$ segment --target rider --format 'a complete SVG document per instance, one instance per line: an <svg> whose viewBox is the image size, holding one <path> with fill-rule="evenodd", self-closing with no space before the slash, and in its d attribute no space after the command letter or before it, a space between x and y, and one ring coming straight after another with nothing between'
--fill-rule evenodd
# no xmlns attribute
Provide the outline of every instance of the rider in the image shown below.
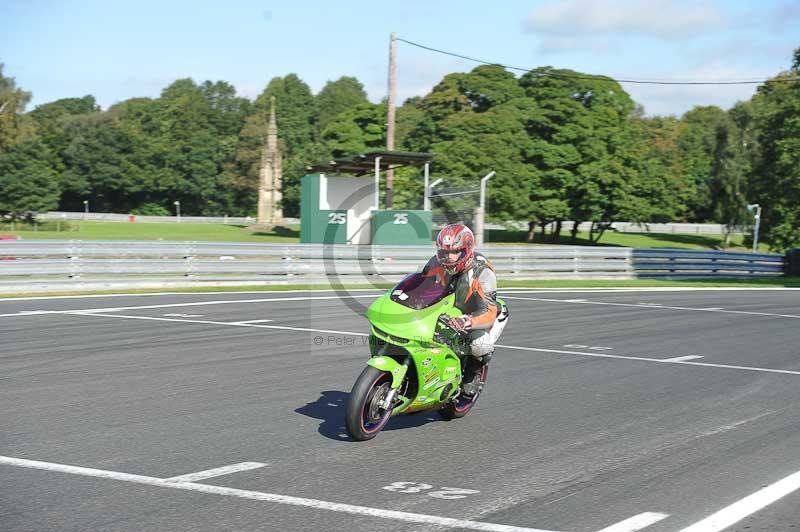
<svg viewBox="0 0 800 532"><path fill-rule="evenodd" d="M494 345L507 323L508 312L504 305L499 305L496 299L497 282L493 266L482 254L474 251L475 239L471 230L462 223L455 223L443 227L436 238L437 254L429 260L423 269L423 274L427 277L435 276L436 281L453 289L456 297L455 305L464 314L449 319L450 327L461 333L469 334L471 356L466 363L463 389L465 394L475 394L483 384L480 380L481 368L488 363L494 351Z"/></svg>

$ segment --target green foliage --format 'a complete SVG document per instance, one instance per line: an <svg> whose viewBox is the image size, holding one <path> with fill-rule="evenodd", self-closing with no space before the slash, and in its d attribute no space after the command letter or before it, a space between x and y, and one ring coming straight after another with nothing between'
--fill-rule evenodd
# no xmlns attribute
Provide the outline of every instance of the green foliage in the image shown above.
<svg viewBox="0 0 800 532"><path fill-rule="evenodd" d="M632 117L627 139L628 147L626 165L636 173L638 178L631 184L628 200L620 209L619 219L634 222L667 222L681 219L685 208L688 186L682 178L682 162L677 149L678 130L680 125L678 119L657 117L653 118Z"/></svg>
<svg viewBox="0 0 800 532"><path fill-rule="evenodd" d="M718 129L725 126L729 119L725 111L715 106L695 107L681 118L681 128L678 140L678 145L683 163L684 170L687 180L694 188L693 194L687 198L688 219L693 221L702 222L713 220L712 190L714 160L717 153L719 140Z"/></svg>
<svg viewBox="0 0 800 532"><path fill-rule="evenodd" d="M715 219L727 226L726 244L729 240L731 231L744 225L747 217L746 178L750 171L743 146L742 133L731 118L718 125L716 145L712 169L712 180L710 184L713 211Z"/></svg>
<svg viewBox="0 0 800 532"><path fill-rule="evenodd" d="M150 216L170 216L174 214L162 205L155 203L145 203L131 210L131 214L137 215Z"/></svg>
<svg viewBox="0 0 800 532"><path fill-rule="evenodd" d="M749 102L740 102L727 112L714 106L696 107L679 118L647 117L618 83L608 78L542 66L517 77L498 65L482 65L470 71L448 74L426 95L409 99L397 110L396 146L401 150L434 152L432 176L446 179L438 192L477 189L480 177L493 170L497 173L488 186L487 219L494 222L528 220L531 238L536 228L555 221L555 242L564 220L595 222L589 240L598 241L611 222L717 221L732 229L752 223L745 204L757 202L762 205L762 237L778 250L800 243L800 83L767 82ZM386 147L386 104L369 103L360 80L347 76L328 82L316 96L296 74L273 78L253 103L237 95L234 86L224 81L178 80L166 87L158 98L133 98L101 111L92 96L56 100L24 113L31 96L4 74L0 63L0 203L6 213L55 208L80 211L87 198L93 211L171 213L173 201L180 200L183 214L248 216L255 213L259 170L265 144L271 99L275 97L280 147L283 157L283 210L286 217L299 215L299 180L308 164ZM422 208L422 178L419 169L396 170L395 202L398 207ZM478 200L476 194L435 200L436 211L469 220ZM777 76L794 80L800 73L800 47L790 70Z"/></svg>
<svg viewBox="0 0 800 532"><path fill-rule="evenodd" d="M316 122L319 130L323 131L330 122L339 114L361 105L368 104L367 95L360 81L353 77L342 77L335 81L329 81L315 97L317 110Z"/></svg>
<svg viewBox="0 0 800 532"><path fill-rule="evenodd" d="M781 250L793 247L800 247L800 154L800 83L790 83L771 81L760 86L752 101L759 150L754 159L754 170L752 174L751 191L752 202L762 205L762 225L766 238L774 249ZM796 52L794 70L779 75L777 79L790 79L800 77L800 69L797 63L798 52Z"/></svg>
<svg viewBox="0 0 800 532"><path fill-rule="evenodd" d="M321 133L321 140L333 158L362 153L368 150L384 149L386 144L386 106L364 103L337 115Z"/></svg>
<svg viewBox="0 0 800 532"><path fill-rule="evenodd" d="M25 219L28 212L44 212L54 209L57 205L60 192L54 171L47 161L48 157L47 149L40 141L17 143L0 155L0 218Z"/></svg>
<svg viewBox="0 0 800 532"><path fill-rule="evenodd" d="M255 111L263 113L266 121L269 112L270 98L276 97L276 119L280 137L285 145L286 155L291 158L302 148L314 140L314 132L316 105L313 94L307 84L301 80L296 74L290 74L282 78L278 77L272 79L264 90L257 98L254 105Z"/></svg>
<svg viewBox="0 0 800 532"><path fill-rule="evenodd" d="M22 115L27 104L31 98L31 93L18 88L14 78L5 76L3 72L4 65L0 62L0 153L17 143L31 140L34 136L35 127L30 119Z"/></svg>

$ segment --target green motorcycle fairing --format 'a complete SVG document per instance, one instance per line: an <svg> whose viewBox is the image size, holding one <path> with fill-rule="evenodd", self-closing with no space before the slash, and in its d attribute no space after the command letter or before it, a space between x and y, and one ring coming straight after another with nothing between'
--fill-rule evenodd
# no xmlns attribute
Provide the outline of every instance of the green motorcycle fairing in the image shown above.
<svg viewBox="0 0 800 532"><path fill-rule="evenodd" d="M410 308L392 299L392 295L397 293L397 287L376 300L368 309L366 315L371 324L370 345L372 355L367 364L392 375L392 388L398 389L399 405L393 409L393 414L416 411L430 408L446 401L457 393L462 378L461 361L451 345L446 341L438 341L451 332L438 320L441 315L457 316L462 313L454 305L454 293L427 307L418 309Z"/></svg>

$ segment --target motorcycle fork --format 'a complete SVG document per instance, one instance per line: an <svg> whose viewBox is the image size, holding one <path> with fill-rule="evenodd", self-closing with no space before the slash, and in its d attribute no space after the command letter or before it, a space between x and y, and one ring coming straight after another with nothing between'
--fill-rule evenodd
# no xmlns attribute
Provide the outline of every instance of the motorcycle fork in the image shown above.
<svg viewBox="0 0 800 532"><path fill-rule="evenodd" d="M398 394L403 381L402 380L399 386L395 388L391 388L382 402L381 407L385 409L389 409L393 403L396 396ZM410 364L411 360L411 356L409 356L404 360L403 365L405 369L404 374L408 375L407 374L408 368Z"/></svg>

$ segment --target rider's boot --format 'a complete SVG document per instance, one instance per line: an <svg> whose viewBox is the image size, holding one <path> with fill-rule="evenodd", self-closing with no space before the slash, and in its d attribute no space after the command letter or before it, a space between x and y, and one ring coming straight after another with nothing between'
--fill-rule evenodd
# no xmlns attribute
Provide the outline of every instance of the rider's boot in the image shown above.
<svg viewBox="0 0 800 532"><path fill-rule="evenodd" d="M482 368L488 364L492 357L493 352L491 352L479 358L470 356L466 363L465 373L462 385L462 390L465 395L474 395L481 390L484 383L480 378L482 372Z"/></svg>

